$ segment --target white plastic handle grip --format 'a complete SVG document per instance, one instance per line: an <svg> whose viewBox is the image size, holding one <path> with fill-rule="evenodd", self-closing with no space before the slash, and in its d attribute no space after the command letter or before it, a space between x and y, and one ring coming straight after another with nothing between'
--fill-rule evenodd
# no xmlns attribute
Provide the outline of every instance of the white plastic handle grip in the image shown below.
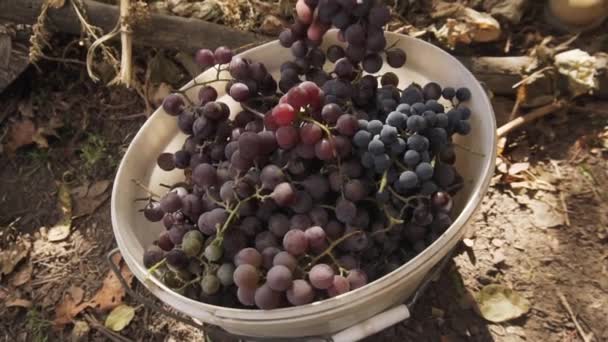
<svg viewBox="0 0 608 342"><path fill-rule="evenodd" d="M375 316L339 332L333 335L332 338L333 342L355 342L387 328L410 317L410 312L406 305L403 304L383 312Z"/></svg>

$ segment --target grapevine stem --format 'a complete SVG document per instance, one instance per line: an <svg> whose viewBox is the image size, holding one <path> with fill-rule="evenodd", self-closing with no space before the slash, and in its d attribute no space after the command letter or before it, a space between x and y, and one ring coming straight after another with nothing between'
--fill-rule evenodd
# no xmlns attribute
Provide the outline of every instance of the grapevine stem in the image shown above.
<svg viewBox="0 0 608 342"><path fill-rule="evenodd" d="M409 201L416 199L427 199L430 197L423 195L415 195L408 197L407 198L400 195L391 187L389 185L388 190L390 191L392 195L399 199L403 202L407 204L409 203Z"/></svg>
<svg viewBox="0 0 608 342"><path fill-rule="evenodd" d="M308 269L313 265L315 264L321 259L332 251L335 247L348 238L355 235L362 233L360 230L356 230L341 237L330 244L327 249L326 249L320 254L315 257L306 267L306 269Z"/></svg>
<svg viewBox="0 0 608 342"><path fill-rule="evenodd" d="M150 268L148 270L148 275L151 276L161 267L166 263L166 258L163 258L163 259L154 265Z"/></svg>
<svg viewBox="0 0 608 342"><path fill-rule="evenodd" d="M334 206L323 204L317 206L319 207L327 209L334 211L337 209Z"/></svg>
<svg viewBox="0 0 608 342"><path fill-rule="evenodd" d="M148 193L150 196L160 198L161 196L153 192L139 181L135 179L132 179L132 183L133 182L138 186Z"/></svg>
<svg viewBox="0 0 608 342"><path fill-rule="evenodd" d="M385 170L382 176L378 192L381 192L386 188L388 180L387 181L387 176L388 170L389 169Z"/></svg>
<svg viewBox="0 0 608 342"><path fill-rule="evenodd" d="M263 119L265 116L266 115L261 112L260 112L243 102L242 101L241 106L242 108L254 114L260 118Z"/></svg>
<svg viewBox="0 0 608 342"><path fill-rule="evenodd" d="M181 291L185 289L189 286L201 280L202 278L199 276L194 279L187 282L175 291Z"/></svg>
<svg viewBox="0 0 608 342"><path fill-rule="evenodd" d="M194 83L182 89L174 91L178 93L185 95L185 92L195 87L202 86L203 86L217 82L226 82L233 81L230 79L222 79L216 78L218 79L215 79L203 82L198 82L194 81Z"/></svg>

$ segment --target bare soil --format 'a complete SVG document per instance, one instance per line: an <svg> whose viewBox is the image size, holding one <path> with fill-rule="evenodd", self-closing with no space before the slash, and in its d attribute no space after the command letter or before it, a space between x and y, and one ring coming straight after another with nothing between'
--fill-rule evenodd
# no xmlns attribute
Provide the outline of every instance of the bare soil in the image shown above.
<svg viewBox="0 0 608 342"><path fill-rule="evenodd" d="M608 188L607 138L608 104L586 101L590 112L555 115L512 135L501 161L508 164L530 162L529 169L511 176L498 169L492 186L471 225L471 232L439 279L430 286L414 309L412 319L371 337L366 341L581 341L572 317L559 299L563 294L584 332L593 334L596 341L608 341L608 252L608 207L606 203ZM8 248L18 238L29 235L34 244L31 252L15 272L31 264L34 271L24 284L15 287L12 276L1 278L0 291L31 302L31 308L7 307L7 296L0 300L0 339L7 341L69 340L74 334L71 324L60 330L52 329L50 322L55 318L56 306L71 286L82 287L87 299L100 287L107 272L106 255L114 246L108 200L91 214L75 219L70 236L62 242L48 242L46 232L60 217L57 201L58 182L65 182L72 188L102 180L112 180L123 151L146 118L142 116L122 121L125 116L144 112L144 103L134 91L106 87L89 81L82 68L42 64L43 74L30 69L0 100L0 108L15 108L15 101L32 97L36 119L42 122L56 114L65 115L64 125L46 150L33 146L20 149L15 156L0 155L0 249ZM127 341L162 341L203 340L203 333L148 309L127 296L126 303L137 308L135 318L120 334ZM475 312L472 296L486 284L502 284L515 290L531 302L531 310L521 318L498 324L486 321ZM100 341L109 339L91 320L103 323L106 314L87 309L87 317L82 312L74 320L87 323L91 330L79 338L84 341ZM237 341L229 336L213 334L213 341ZM549 203L550 213L539 212L539 203ZM133 284L138 293L149 296L141 284ZM514 187L515 182L529 181L528 188ZM551 218L563 222L550 228L546 227ZM16 109L2 125L18 116Z"/></svg>

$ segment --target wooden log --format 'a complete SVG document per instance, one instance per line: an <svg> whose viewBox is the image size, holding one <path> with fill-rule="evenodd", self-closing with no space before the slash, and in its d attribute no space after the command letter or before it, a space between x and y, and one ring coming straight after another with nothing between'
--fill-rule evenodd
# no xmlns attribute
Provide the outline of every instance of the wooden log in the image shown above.
<svg viewBox="0 0 608 342"><path fill-rule="evenodd" d="M526 56L509 56L507 57L457 57L477 78L481 82L496 95L501 95L505 96L514 95L516 91L512 86L522 80L523 69L534 63L534 58ZM529 91L538 95L551 93L551 84L549 79L546 78L536 81Z"/></svg>
<svg viewBox="0 0 608 342"><path fill-rule="evenodd" d="M234 48L248 44L268 40L269 38L265 36L233 29L220 25L199 20L166 15L152 14L149 20L134 28L134 43L145 46L169 48L188 52L192 52L202 47L213 49L222 45ZM32 24L36 22L42 5L45 0L1 0L0 5L0 21L8 21L25 24ZM88 0L82 0L85 10L88 15L89 24L99 27L105 32L112 31L119 18L119 7ZM81 34L81 25L70 3L66 3L61 9L49 9L47 19L48 29L77 35Z"/></svg>
<svg viewBox="0 0 608 342"><path fill-rule="evenodd" d="M29 63L29 45L26 43L18 42L14 40L7 34L0 34L0 93L16 78L26 69Z"/></svg>

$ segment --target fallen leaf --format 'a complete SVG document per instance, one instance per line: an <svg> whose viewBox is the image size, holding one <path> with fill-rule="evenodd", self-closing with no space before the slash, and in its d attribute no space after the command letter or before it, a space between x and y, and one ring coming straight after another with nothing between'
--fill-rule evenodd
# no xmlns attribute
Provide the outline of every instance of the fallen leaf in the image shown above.
<svg viewBox="0 0 608 342"><path fill-rule="evenodd" d="M554 186L545 182L536 182L526 181L523 181L519 182L513 182L509 183L510 187L514 189L519 189L523 188L533 190L541 190L550 191L552 192L557 190Z"/></svg>
<svg viewBox="0 0 608 342"><path fill-rule="evenodd" d="M499 172L505 174L508 172L508 165L504 162L502 158L497 157L496 160L496 167L498 171Z"/></svg>
<svg viewBox="0 0 608 342"><path fill-rule="evenodd" d="M21 266L18 271L11 275L10 282L14 287L18 287L30 281L32 275L33 267L31 263L28 263Z"/></svg>
<svg viewBox="0 0 608 342"><path fill-rule="evenodd" d="M474 241L476 240L466 238L462 240L464 241L463 242L467 247L472 248L474 245Z"/></svg>
<svg viewBox="0 0 608 342"><path fill-rule="evenodd" d="M32 302L29 300L18 298L13 298L15 299L10 299L5 302L5 306L8 307L20 307L28 309L32 307Z"/></svg>
<svg viewBox="0 0 608 342"><path fill-rule="evenodd" d="M102 287L88 303L90 306L102 311L106 311L114 308L121 304L125 294L125 290L112 270L110 270L103 282ZM121 262L122 258L118 253L112 261L117 265L121 265L120 269L122 277L126 280L126 283L130 285L133 279L133 275L124 262Z"/></svg>
<svg viewBox="0 0 608 342"><path fill-rule="evenodd" d="M111 183L109 180L102 180L96 182L92 185L90 187L88 190L87 197L96 197L106 192Z"/></svg>
<svg viewBox="0 0 608 342"><path fill-rule="evenodd" d="M85 215L89 215L95 212L110 196L110 194L105 194L101 196L96 198L85 198L75 203L75 207L73 213L74 217L79 217Z"/></svg>
<svg viewBox="0 0 608 342"><path fill-rule="evenodd" d="M48 240L52 242L64 240L69 236L70 232L72 216L72 203L70 195L70 191L65 183L60 183L58 191L58 205L60 210L62 214L62 217L58 223L54 226L49 229L48 234Z"/></svg>
<svg viewBox="0 0 608 342"><path fill-rule="evenodd" d="M506 257L502 251L500 250L498 250L493 253L493 257L492 262L494 265L498 265L504 263L506 259Z"/></svg>
<svg viewBox="0 0 608 342"><path fill-rule="evenodd" d="M105 324L106 327L116 332L118 332L125 328L131 321L135 314L135 310L133 307L123 304L121 304L112 310L106 319Z"/></svg>
<svg viewBox="0 0 608 342"><path fill-rule="evenodd" d="M73 198L80 199L85 198L89 190L89 186L86 184L79 186L71 189L70 193L75 197Z"/></svg>
<svg viewBox="0 0 608 342"><path fill-rule="evenodd" d="M84 291L82 288L74 286L71 286L68 290L67 292L69 293L73 301L77 304L81 303L83 299L84 295Z"/></svg>
<svg viewBox="0 0 608 342"><path fill-rule="evenodd" d="M20 147L29 145L34 143L33 137L36 132L36 128L33 122L28 119L23 120L15 122L10 126L8 136L8 141L6 145L8 151L12 153L16 151Z"/></svg>
<svg viewBox="0 0 608 342"><path fill-rule="evenodd" d="M8 249L0 251L0 276L5 275L12 273L16 266L28 255L31 248L31 244L28 240L22 239L11 245Z"/></svg>
<svg viewBox="0 0 608 342"><path fill-rule="evenodd" d="M70 337L72 342L77 342L84 341L88 340L87 337L90 331L90 328L87 322L79 320L75 320L77 321L74 321L74 326L71 332L71 336Z"/></svg>
<svg viewBox="0 0 608 342"><path fill-rule="evenodd" d="M431 16L435 18L449 17L444 25L439 29L432 27L431 31L433 32L437 39L450 48L454 49L458 43L469 44L473 42L489 42L496 41L501 35L500 23L487 13L479 12L471 8L458 3L438 2Z"/></svg>
<svg viewBox="0 0 608 342"><path fill-rule="evenodd" d="M554 63L557 68L559 73L567 77L569 89L576 95L587 93L592 90L598 88L598 84L596 76L596 58L590 55L586 52L579 49L573 49L555 55L554 59Z"/></svg>
<svg viewBox="0 0 608 342"><path fill-rule="evenodd" d="M284 20L276 16L272 15L267 15L262 22L260 26L260 31L266 35L275 36L277 35L284 29L288 26L288 23Z"/></svg>
<svg viewBox="0 0 608 342"><path fill-rule="evenodd" d="M5 300L8 296L9 295L8 290L0 286L0 300Z"/></svg>
<svg viewBox="0 0 608 342"><path fill-rule="evenodd" d="M530 165L528 162L522 162L520 163L515 163L510 166L508 170L508 174L511 175L516 175L520 173L529 169Z"/></svg>
<svg viewBox="0 0 608 342"><path fill-rule="evenodd" d="M504 245L505 241L500 239L496 239L496 238L491 240L492 245L494 245L496 247L502 247Z"/></svg>
<svg viewBox="0 0 608 342"><path fill-rule="evenodd" d="M57 9L58 9L64 6L65 2L65 0L47 0L47 4L48 3L50 7Z"/></svg>
<svg viewBox="0 0 608 342"><path fill-rule="evenodd" d="M88 306L87 303L80 304L83 298L84 292L81 288L72 286L67 292L64 296L62 301L55 306L55 318L53 322L54 327L58 329L71 322L73 318L77 315Z"/></svg>
<svg viewBox="0 0 608 342"><path fill-rule="evenodd" d="M32 102L31 98L27 98L29 99L24 99L19 102L18 107L20 114L25 117L32 118L34 117L33 110Z"/></svg>
<svg viewBox="0 0 608 342"><path fill-rule="evenodd" d="M529 301L513 290L502 285L492 284L483 287L475 297L481 316L487 320L496 323L507 321L521 316L525 314L529 311L530 305Z"/></svg>
<svg viewBox="0 0 608 342"><path fill-rule="evenodd" d="M496 0L485 0L483 6L485 10L495 17L504 19L515 25L519 24L525 10L526 5L528 4L528 0L512 0L508 1Z"/></svg>
<svg viewBox="0 0 608 342"><path fill-rule="evenodd" d="M549 228L565 224L565 220L564 216L548 204L544 202L537 200L532 199L527 205L532 210L533 214L532 218L534 226L541 228Z"/></svg>

